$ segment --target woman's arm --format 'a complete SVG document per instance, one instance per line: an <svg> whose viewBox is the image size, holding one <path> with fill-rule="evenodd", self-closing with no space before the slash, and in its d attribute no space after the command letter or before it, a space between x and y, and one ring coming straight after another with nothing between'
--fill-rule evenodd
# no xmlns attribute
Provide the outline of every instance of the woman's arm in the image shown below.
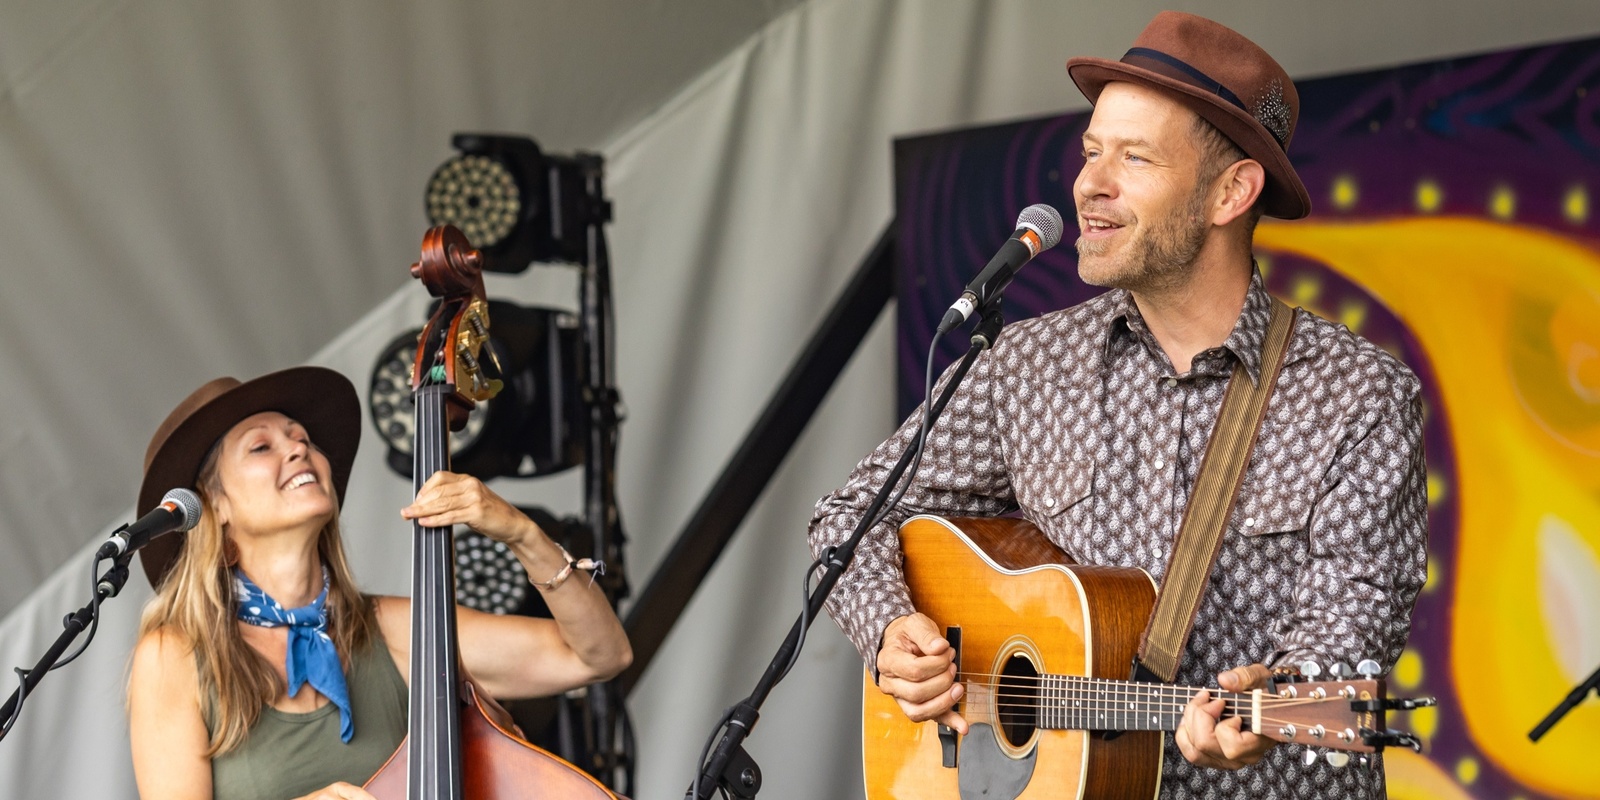
<svg viewBox="0 0 1600 800"><path fill-rule="evenodd" d="M193 650L184 636L168 627L144 635L134 650L129 682L129 713L133 763L140 797L176 800L212 800L211 763L206 754L209 739L200 708L197 670Z"/></svg>
<svg viewBox="0 0 1600 800"><path fill-rule="evenodd" d="M612 677L631 664L632 652L620 623L599 587L592 584L589 574L576 570L558 587L540 590L554 620L494 615L458 607L458 634L463 661L468 671L492 696L506 698L544 696ZM534 582L546 582L567 566L560 549L534 522L474 478L441 471L428 480L402 516L434 528L461 523L508 546Z"/></svg>

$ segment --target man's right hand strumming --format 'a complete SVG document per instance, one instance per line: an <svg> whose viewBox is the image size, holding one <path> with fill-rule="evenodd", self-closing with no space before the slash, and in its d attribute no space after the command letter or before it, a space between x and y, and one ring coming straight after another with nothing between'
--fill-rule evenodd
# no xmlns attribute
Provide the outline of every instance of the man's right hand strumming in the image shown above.
<svg viewBox="0 0 1600 800"><path fill-rule="evenodd" d="M881 691L895 699L908 718L917 722L932 720L951 727L963 735L968 732L967 722L952 708L964 695L965 687L956 681L957 667L954 661L955 652L932 619L920 612L897 618L886 627L877 657L878 685Z"/></svg>

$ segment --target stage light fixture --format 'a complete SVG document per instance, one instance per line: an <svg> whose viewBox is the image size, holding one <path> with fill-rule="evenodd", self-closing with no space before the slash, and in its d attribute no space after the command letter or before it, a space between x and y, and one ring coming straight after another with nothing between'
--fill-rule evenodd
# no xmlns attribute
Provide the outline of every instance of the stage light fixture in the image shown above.
<svg viewBox="0 0 1600 800"><path fill-rule="evenodd" d="M526 570L505 544L463 527L455 533L457 603L487 613L550 617L549 609L539 594L533 591ZM518 506L519 510L534 520L551 539L574 553L587 553L584 544L589 532L579 519L559 519L545 508Z"/></svg>
<svg viewBox="0 0 1600 800"><path fill-rule="evenodd" d="M593 221L609 221L609 203L596 203L586 188L584 165L580 158L547 155L531 138L465 133L452 136L452 144L460 153L440 166L429 180L426 191L426 209L431 223L457 225L484 257L484 270L518 274L535 261L582 263L588 256L587 228Z"/></svg>
<svg viewBox="0 0 1600 800"><path fill-rule="evenodd" d="M482 249L497 246L514 229L521 213L522 205L517 181L502 163L483 155L463 155L446 161L434 174L427 185L427 215L434 225L451 224L459 228L476 247Z"/></svg>
<svg viewBox="0 0 1600 800"><path fill-rule="evenodd" d="M530 586L525 569L506 545L474 531L466 530L455 534L457 603L486 613L501 614L524 613L524 606L528 603Z"/></svg>
<svg viewBox="0 0 1600 800"><path fill-rule="evenodd" d="M490 336L487 345L502 368L505 387L494 399L476 406L462 431L451 433L452 470L487 480L498 477L533 477L561 472L582 462L582 411L579 393L578 358L579 335L576 317L566 311L540 307L524 307L508 302L491 300L488 304ZM410 478L412 469L413 416L410 371L420 329L401 334L380 352L369 383L369 407L375 428L388 446L387 463L397 474Z"/></svg>

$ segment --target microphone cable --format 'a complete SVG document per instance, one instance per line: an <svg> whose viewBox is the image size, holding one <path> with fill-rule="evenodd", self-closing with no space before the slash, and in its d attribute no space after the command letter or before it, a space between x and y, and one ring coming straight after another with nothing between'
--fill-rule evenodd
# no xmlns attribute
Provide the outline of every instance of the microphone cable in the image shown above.
<svg viewBox="0 0 1600 800"><path fill-rule="evenodd" d="M914 450L912 461L897 483L895 492L881 508L867 527L868 531L884 522L898 505L914 481L921 462L933 420L934 363L940 336L935 335L931 341L925 362L924 397L922 420L910 445ZM812 591L811 582L817 568L833 559L838 546L829 546L809 565L802 577L802 609L799 633L794 650L773 684L785 679L799 659L812 619L810 605ZM701 780L705 765L712 748L730 721L737 705L726 709L702 747L695 769L691 798L696 800L700 797ZM719 783L716 788L718 795L727 798L726 791Z"/></svg>

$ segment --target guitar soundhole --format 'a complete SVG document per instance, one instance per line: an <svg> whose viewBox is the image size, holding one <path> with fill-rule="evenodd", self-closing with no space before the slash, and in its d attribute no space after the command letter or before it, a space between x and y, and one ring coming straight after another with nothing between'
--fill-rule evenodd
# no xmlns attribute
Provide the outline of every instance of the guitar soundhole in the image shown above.
<svg viewBox="0 0 1600 800"><path fill-rule="evenodd" d="M1027 657L1017 652L1007 659L1001 671L997 695L997 708L1003 734L1008 744L1020 748L1030 740L1037 727L1039 704L1039 685L1037 669Z"/></svg>

